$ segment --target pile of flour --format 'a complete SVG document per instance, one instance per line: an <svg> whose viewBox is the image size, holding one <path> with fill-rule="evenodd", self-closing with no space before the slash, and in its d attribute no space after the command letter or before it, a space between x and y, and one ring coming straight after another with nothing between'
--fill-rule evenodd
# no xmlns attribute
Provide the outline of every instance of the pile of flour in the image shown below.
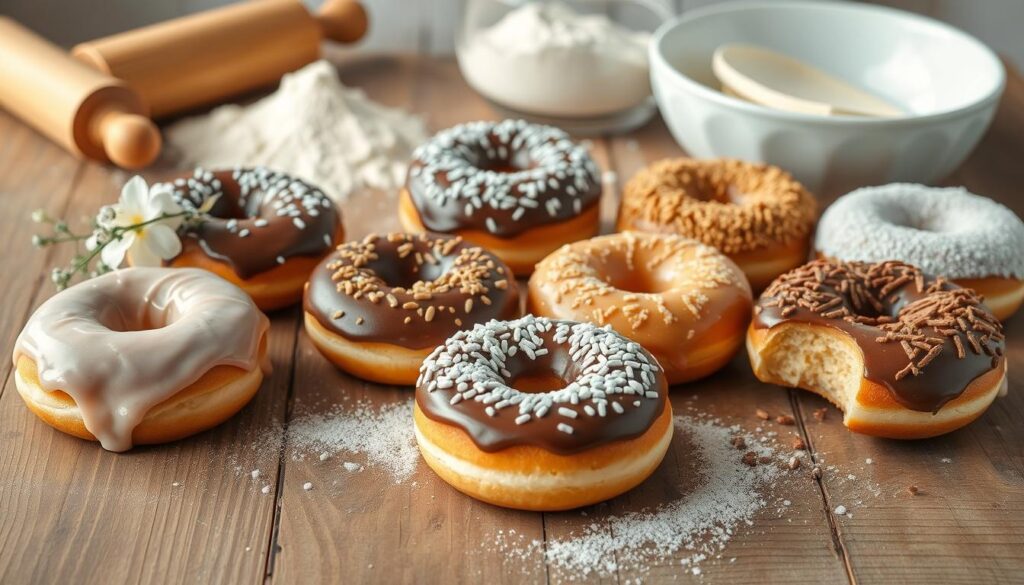
<svg viewBox="0 0 1024 585"><path fill-rule="evenodd" d="M360 90L346 87L338 78L335 68L327 61L318 61L285 76L276 92L250 105L224 105L204 115L176 122L165 133L167 141L179 155L184 165L212 168L242 166L263 166L290 173L317 185L336 201L344 201L353 191L364 188L392 190L404 183L406 166L414 148L427 139L423 120L404 111L383 106L371 100Z"/></svg>

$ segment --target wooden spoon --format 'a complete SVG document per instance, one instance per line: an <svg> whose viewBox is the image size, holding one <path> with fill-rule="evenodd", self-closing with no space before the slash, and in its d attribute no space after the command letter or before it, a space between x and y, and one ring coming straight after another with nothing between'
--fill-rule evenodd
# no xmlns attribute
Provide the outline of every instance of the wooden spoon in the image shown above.
<svg viewBox="0 0 1024 585"><path fill-rule="evenodd" d="M722 84L724 92L764 106L786 111L820 115L850 115L876 117L897 117L906 113L878 97L792 57L760 47L738 44L726 44L716 50L713 57L713 72Z"/></svg>

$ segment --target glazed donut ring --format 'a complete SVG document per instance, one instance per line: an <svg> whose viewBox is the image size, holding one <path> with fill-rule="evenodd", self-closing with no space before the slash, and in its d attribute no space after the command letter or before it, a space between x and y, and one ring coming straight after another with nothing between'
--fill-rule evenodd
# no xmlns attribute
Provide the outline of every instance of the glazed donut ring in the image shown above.
<svg viewBox="0 0 1024 585"><path fill-rule="evenodd" d="M213 171L196 169L192 174L155 186L169 188L177 202L185 208L198 208L213 197L217 198L209 213L210 218L185 234L182 253L170 262L170 266L204 268L244 289L262 310L272 310L293 304L301 299L304 284L313 268L335 243L345 239L340 214L331 200L319 189L297 178L261 167Z"/></svg>
<svg viewBox="0 0 1024 585"><path fill-rule="evenodd" d="M519 275L528 275L536 262L561 245L596 234L599 220L599 201L602 190L599 170L584 147L573 143L565 132L553 127L529 124L521 120L507 120L500 122L471 122L442 131L416 150L401 197L399 214L403 229L412 232L428 231L456 235L491 250Z"/></svg>
<svg viewBox="0 0 1024 585"><path fill-rule="evenodd" d="M984 297L986 304L999 319L1006 319L1016 311L1024 300L1024 222L1005 206L960 188L936 188L913 184L892 184L859 189L840 198L823 213L814 244L819 255L837 260L875 262L892 259L907 262L930 274L942 274L964 287L974 289Z"/></svg>
<svg viewBox="0 0 1024 585"><path fill-rule="evenodd" d="M733 262L716 250L693 240L674 235L625 232L568 244L540 262L529 283L529 311L540 316L605 324L640 344L655 356L665 371L669 384L677 384L709 375L724 365L742 345L752 305L751 291L743 274Z"/></svg>
<svg viewBox="0 0 1024 585"><path fill-rule="evenodd" d="M417 442L426 462L444 480L467 495L500 506L531 510L564 510L599 502L623 493L641 483L658 467L671 441L673 426L666 381L655 359L638 345L609 329L588 324L550 320L530 315L511 322L490 322L456 334L425 359L417 384L414 417Z"/></svg>
<svg viewBox="0 0 1024 585"><path fill-rule="evenodd" d="M520 314L519 296L516 283L507 267L493 255L456 237L431 234L370 235L360 241L343 244L314 270L306 289L304 302L306 331L319 350L339 367L361 378L388 384L412 384L423 360L435 347L459 329L496 318L514 318Z"/></svg>
<svg viewBox="0 0 1024 585"><path fill-rule="evenodd" d="M765 291L755 306L755 317L748 332L747 346L755 375L764 382L802 388L822 395L844 411L844 424L853 431L876 436L901 439L932 437L960 428L981 415L1006 385L1005 340L1000 323L982 304L976 293L938 278L927 277L917 268L894 260L875 264L818 260L781 276Z"/></svg>
<svg viewBox="0 0 1024 585"><path fill-rule="evenodd" d="M787 173L777 167L734 160L699 160L680 158L660 161L642 170L625 185L617 222L618 231L632 230L683 235L716 248L728 256L745 272L753 290L762 291L776 276L806 262L817 206L813 197Z"/></svg>
<svg viewBox="0 0 1024 585"><path fill-rule="evenodd" d="M244 292L219 277L198 269L129 268L109 273L64 290L45 302L31 317L18 338L14 355L16 387L28 407L49 425L74 436L99 441L107 450L126 451L136 444L160 443L183 438L219 424L240 410L256 393L268 368L265 337L270 323Z"/></svg>

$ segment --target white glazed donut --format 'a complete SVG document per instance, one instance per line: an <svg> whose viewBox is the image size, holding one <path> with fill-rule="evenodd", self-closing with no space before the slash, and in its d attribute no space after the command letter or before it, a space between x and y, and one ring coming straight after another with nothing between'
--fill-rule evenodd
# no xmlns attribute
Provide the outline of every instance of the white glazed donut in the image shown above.
<svg viewBox="0 0 1024 585"><path fill-rule="evenodd" d="M129 268L96 277L58 293L35 311L19 336L13 356L17 389L30 410L56 429L85 439L98 440L107 450L124 451L136 444L162 443L200 432L229 418L253 397L269 367L265 337L270 323L246 293L224 279L201 269Z"/></svg>
<svg viewBox="0 0 1024 585"><path fill-rule="evenodd" d="M819 256L844 261L881 262L887 260L898 260L920 267L926 274L946 276L966 288L973 288L985 297L986 304L998 318L1005 319L1014 313L1024 299L1024 222L1008 208L990 199L970 193L962 188L936 188L915 184L895 183L888 185L858 189L840 198L824 212L818 224L815 246Z"/></svg>

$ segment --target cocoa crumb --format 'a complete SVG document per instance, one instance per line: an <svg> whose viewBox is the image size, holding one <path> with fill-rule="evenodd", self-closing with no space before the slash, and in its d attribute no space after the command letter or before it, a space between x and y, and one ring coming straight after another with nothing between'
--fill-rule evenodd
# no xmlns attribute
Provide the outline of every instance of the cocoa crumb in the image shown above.
<svg viewBox="0 0 1024 585"><path fill-rule="evenodd" d="M762 420L767 420L770 418L768 413L765 410L758 408L755 413L756 417Z"/></svg>
<svg viewBox="0 0 1024 585"><path fill-rule="evenodd" d="M751 467L756 466L758 459L756 453L752 451L748 451L743 455L742 460L743 463Z"/></svg>
<svg viewBox="0 0 1024 585"><path fill-rule="evenodd" d="M762 464L768 464L772 462L772 458L768 456L761 456L758 461Z"/></svg>
<svg viewBox="0 0 1024 585"><path fill-rule="evenodd" d="M795 424L795 420L793 416L789 415L780 415L775 419L777 423L782 425L791 426Z"/></svg>
<svg viewBox="0 0 1024 585"><path fill-rule="evenodd" d="M795 470L799 468L802 464L801 459L795 456L791 456L789 460L787 465L790 470Z"/></svg>
<svg viewBox="0 0 1024 585"><path fill-rule="evenodd" d="M918 487L915 485L911 485L907 487L907 491L911 496L915 496L919 495L920 491Z"/></svg>
<svg viewBox="0 0 1024 585"><path fill-rule="evenodd" d="M826 420L828 410L827 407L822 407L814 411L813 416L816 420L820 422Z"/></svg>
<svg viewBox="0 0 1024 585"><path fill-rule="evenodd" d="M794 450L806 450L806 444L802 437L798 436L794 436L791 441L791 445Z"/></svg>
<svg viewBox="0 0 1024 585"><path fill-rule="evenodd" d="M814 479L820 479L822 476L822 471L820 467L816 465L812 468L811 472Z"/></svg>
<svg viewBox="0 0 1024 585"><path fill-rule="evenodd" d="M745 439L741 436L736 436L732 438L730 442L733 447L739 450L746 449L746 443Z"/></svg>

